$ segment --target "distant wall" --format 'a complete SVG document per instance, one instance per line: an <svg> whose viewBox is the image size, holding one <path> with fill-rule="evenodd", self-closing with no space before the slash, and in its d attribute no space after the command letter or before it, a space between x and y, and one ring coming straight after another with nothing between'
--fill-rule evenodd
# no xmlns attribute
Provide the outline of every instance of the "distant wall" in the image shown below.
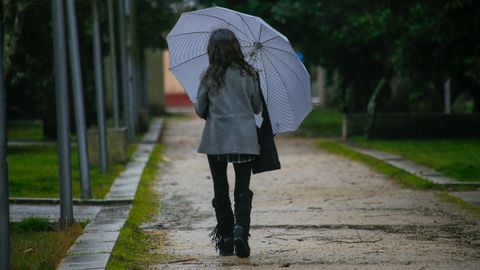
<svg viewBox="0 0 480 270"><path fill-rule="evenodd" d="M145 84L149 110L151 114L158 115L164 112L165 106L165 76L167 76L168 68L168 61L166 67L164 61L165 51L161 50L147 49L144 51L145 55ZM107 112L109 116L113 114L113 110L111 62L110 56L104 56L103 65L105 85L105 99ZM118 83L118 94L120 99L119 101L120 111L123 107L121 96L122 96L120 65L117 69ZM123 115L119 116L123 119ZM118 58L116 62L120 61Z"/></svg>
<svg viewBox="0 0 480 270"><path fill-rule="evenodd" d="M372 137L381 138L480 138L480 114L386 114L380 114L376 116L373 124ZM364 135L365 129L368 122L367 114L343 114L343 138L345 139L354 135Z"/></svg>

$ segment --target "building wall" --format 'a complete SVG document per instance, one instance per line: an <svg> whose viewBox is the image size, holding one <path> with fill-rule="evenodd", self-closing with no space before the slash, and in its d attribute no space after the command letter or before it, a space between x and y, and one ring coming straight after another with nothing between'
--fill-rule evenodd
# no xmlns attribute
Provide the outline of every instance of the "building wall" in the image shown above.
<svg viewBox="0 0 480 270"><path fill-rule="evenodd" d="M179 94L184 93L183 87L181 85L172 73L168 70L169 64L169 55L168 50L164 50L163 53L163 66L164 74L165 78L164 83L165 94Z"/></svg>
<svg viewBox="0 0 480 270"><path fill-rule="evenodd" d="M183 88L174 75L170 72L168 68L169 64L169 55L168 50L163 50L163 64L164 76L165 102L167 107L176 107L193 106L189 99Z"/></svg>

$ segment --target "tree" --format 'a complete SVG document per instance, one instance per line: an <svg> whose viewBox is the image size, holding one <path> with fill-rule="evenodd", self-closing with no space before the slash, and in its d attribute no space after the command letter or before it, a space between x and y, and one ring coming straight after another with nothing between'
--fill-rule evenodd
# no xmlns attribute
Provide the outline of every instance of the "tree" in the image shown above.
<svg viewBox="0 0 480 270"><path fill-rule="evenodd" d="M480 77L478 73L480 62L480 48L478 44L480 37L480 19L477 15L480 11L480 2L471 0L443 1L432 1L416 1L408 11L408 20L401 35L398 39L396 48L392 57L398 72L409 79L414 83L424 89L433 88L433 92L441 95L443 88L443 82L450 78L452 82L453 100L462 92L469 92L474 99L474 112L480 112Z"/></svg>
<svg viewBox="0 0 480 270"><path fill-rule="evenodd" d="M2 0L5 7L3 11L6 40L5 80L7 92L8 119L41 119L43 123L44 137L52 139L56 137L56 125L53 77L53 54L50 1L40 0ZM166 44L163 37L163 33L172 27L175 14L170 4L175 1L147 0L139 0L137 3L140 16L138 16L138 37L142 52L145 47L164 48ZM91 1L76 1L80 54L82 58L82 72L84 87L86 120L87 127L95 123L96 108L94 100L93 63L91 38ZM103 54L108 56L109 52L107 34L108 24L106 6L106 1L102 1L101 10L101 26L103 34ZM74 133L74 125L70 125Z"/></svg>
<svg viewBox="0 0 480 270"><path fill-rule="evenodd" d="M479 2L474 0L426 0L385 1L377 0L333 0L307 1L285 0L259 1L255 0L227 1L203 0L200 4L207 5L215 4L260 16L288 37L295 48L304 52L307 64L319 64L327 70L330 83L336 76L338 103L342 110L348 112L364 112L376 86L384 79L386 87L390 88L392 78L400 78L403 82L400 95L408 98L399 104L391 89L384 91L384 101L377 105L381 111L391 109L408 111L421 109L417 104L428 103L428 111L439 111L442 107L441 90L446 79L450 77L454 91L453 99L463 91L469 91L475 100L474 110L478 111L480 107L478 85L480 78L478 70L480 63L478 40L480 40Z"/></svg>

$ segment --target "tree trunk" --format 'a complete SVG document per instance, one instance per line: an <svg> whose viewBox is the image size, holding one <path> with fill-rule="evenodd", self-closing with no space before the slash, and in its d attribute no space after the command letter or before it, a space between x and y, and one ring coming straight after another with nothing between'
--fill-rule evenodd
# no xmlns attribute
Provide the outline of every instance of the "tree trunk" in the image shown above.
<svg viewBox="0 0 480 270"><path fill-rule="evenodd" d="M470 93L472 95L473 99L473 106L472 113L480 113L480 91L477 89L473 90L471 90Z"/></svg>
<svg viewBox="0 0 480 270"><path fill-rule="evenodd" d="M377 85L368 103L367 112L368 121L367 124L365 131L365 136L368 138L372 136L372 131L373 133L375 119L382 90L385 89L386 80L385 78L381 78L377 84Z"/></svg>
<svg viewBox="0 0 480 270"><path fill-rule="evenodd" d="M52 117L45 117L42 119L43 125L43 138L50 140L56 140L57 138L57 129L55 115Z"/></svg>

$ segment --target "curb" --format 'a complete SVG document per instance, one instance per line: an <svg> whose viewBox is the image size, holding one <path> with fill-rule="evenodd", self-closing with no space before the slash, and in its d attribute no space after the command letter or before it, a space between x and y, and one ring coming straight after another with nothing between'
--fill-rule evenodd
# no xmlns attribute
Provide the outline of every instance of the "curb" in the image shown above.
<svg viewBox="0 0 480 270"><path fill-rule="evenodd" d="M396 155L376 150L364 148L349 142L340 142L346 147L351 150L364 155L369 156L402 170L419 177L436 185L449 188L464 187L472 188L473 190L461 191L450 191L448 194L476 206L480 206L480 190L474 190L476 189L480 188L480 182L464 182L451 178L447 177L436 171L418 164L412 161L408 160Z"/></svg>
<svg viewBox="0 0 480 270"><path fill-rule="evenodd" d="M480 182L464 182L445 176L438 172L434 170L424 166L418 164L412 161L405 159L400 156L376 150L366 148L358 146L352 143L346 142L341 143L351 150L361 154L369 156L384 162L392 166L407 172L432 183L438 185L448 187L468 186L471 187L480 187Z"/></svg>
<svg viewBox="0 0 480 270"><path fill-rule="evenodd" d="M119 205L130 204L134 201L131 199L73 199L73 205L90 205L94 206L103 205ZM32 205L60 205L60 198L30 198L20 197L18 198L14 197L9 199L10 204L14 204L23 205L27 204Z"/></svg>

